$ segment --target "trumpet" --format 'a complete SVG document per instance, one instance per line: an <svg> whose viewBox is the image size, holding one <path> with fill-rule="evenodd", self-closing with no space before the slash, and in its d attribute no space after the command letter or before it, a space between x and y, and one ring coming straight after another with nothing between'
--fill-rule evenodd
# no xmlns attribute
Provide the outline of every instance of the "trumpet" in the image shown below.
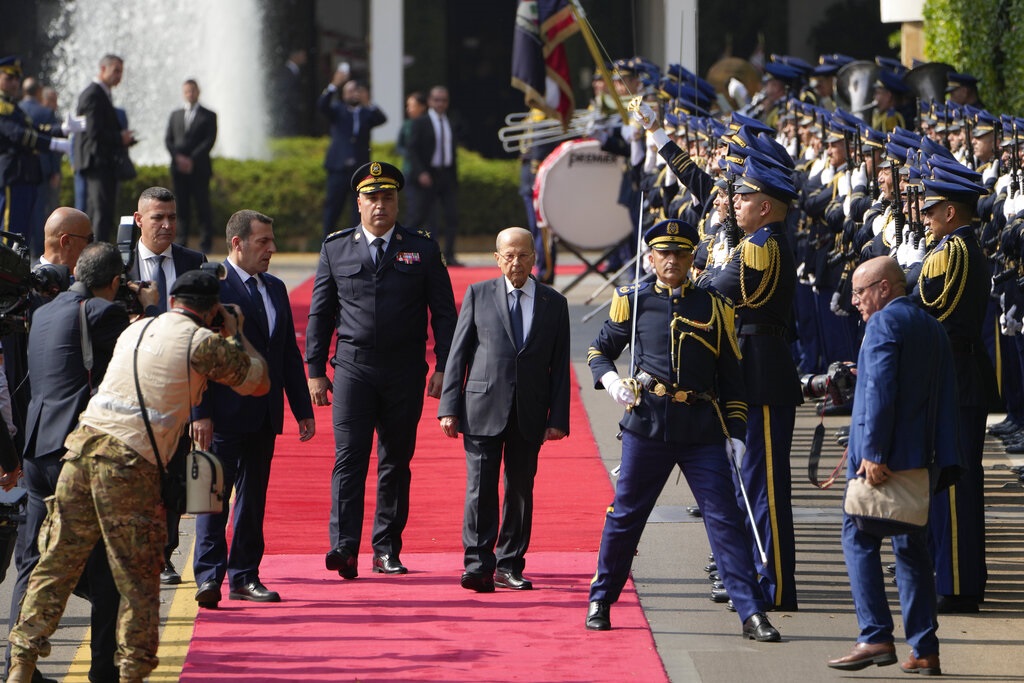
<svg viewBox="0 0 1024 683"><path fill-rule="evenodd" d="M563 127L561 121L548 118L537 119L536 112L518 112L507 115L505 119L506 126L498 130L498 136L506 152L517 152L534 146L554 143L587 136L592 134L594 130L608 124L597 112L585 109L579 109L574 112L567 125Z"/></svg>

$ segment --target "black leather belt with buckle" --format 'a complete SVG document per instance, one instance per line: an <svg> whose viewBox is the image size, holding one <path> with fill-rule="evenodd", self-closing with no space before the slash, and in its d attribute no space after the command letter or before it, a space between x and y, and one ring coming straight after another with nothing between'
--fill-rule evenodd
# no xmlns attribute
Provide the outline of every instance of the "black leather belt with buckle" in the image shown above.
<svg viewBox="0 0 1024 683"><path fill-rule="evenodd" d="M658 397L668 396L674 402L689 405L701 400L711 401L715 398L710 393L683 390L672 387L666 382L642 370L636 373L636 380L644 389Z"/></svg>

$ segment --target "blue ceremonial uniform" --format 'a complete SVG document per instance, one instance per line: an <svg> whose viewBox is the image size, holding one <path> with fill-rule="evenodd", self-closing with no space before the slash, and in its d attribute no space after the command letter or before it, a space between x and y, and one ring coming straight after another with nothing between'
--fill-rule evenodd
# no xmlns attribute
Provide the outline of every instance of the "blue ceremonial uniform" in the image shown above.
<svg viewBox="0 0 1024 683"><path fill-rule="evenodd" d="M855 478L863 460L881 463L896 471L930 466L933 482L948 486L948 476L955 476L961 462L957 436L956 383L951 348L941 326L905 297L898 297L868 319L858 361L858 383L853 405L849 446L848 479ZM936 596L926 530L891 536L896 561L899 595L907 641L918 658L938 653L935 611ZM882 538L860 530L852 518L844 515L842 543L860 631L859 643L892 643L894 624L887 601L880 556Z"/></svg>
<svg viewBox="0 0 1024 683"><path fill-rule="evenodd" d="M424 397L428 309L435 345L436 371L444 372L457 318L451 282L435 241L396 224L380 265L375 265L361 227L332 233L323 244L314 283L307 330L306 360L310 378L325 378L332 334L337 330L337 342L331 362L334 367L333 407L336 459L332 477L331 545L357 554L360 542L366 477L374 430L378 432L378 469L377 508L371 544L378 555L398 555L409 510L410 465Z"/></svg>
<svg viewBox="0 0 1024 683"><path fill-rule="evenodd" d="M0 94L0 228L29 237L31 230L32 212L39 185L43 179L40 154L49 151L51 139L49 127L44 131L37 128L24 110L8 97Z"/></svg>
<svg viewBox="0 0 1024 683"><path fill-rule="evenodd" d="M984 480L982 461L989 398L994 391L994 372L981 338L990 285L984 257L972 227L968 225L959 228L939 242L923 262L914 296L945 328L952 346L959 401L959 442L965 465L963 475L956 485L933 497L929 522L935 567L937 591L940 596L960 596L979 600L983 598L987 576L985 559Z"/></svg>
<svg viewBox="0 0 1024 683"><path fill-rule="evenodd" d="M793 257L781 223L770 223L743 239L729 261L719 271L709 271L705 283L735 302L741 362L749 410L745 440L748 451L743 461L742 474L767 560L759 569L764 596L777 610L797 609L795 582L795 540L792 515L790 454L796 406L803 402L798 376L789 345L796 280ZM760 551L753 541L750 545L753 559L760 565Z"/></svg>
<svg viewBox="0 0 1024 683"><path fill-rule="evenodd" d="M708 537L726 587L742 621L764 610L765 604L755 576L743 514L736 501L725 444L725 426L730 436L740 438L745 428L746 407L731 305L722 297L686 282L673 293L661 284L638 284L634 311L632 286L619 289L611 307L610 317L588 351L588 361L598 389L602 387L601 376L616 369L614 362L631 340L632 316L636 314L635 368L651 376L637 405L622 417L622 463L613 503L607 511L596 573L590 589L590 601L616 602L624 585L643 529L672 468L680 466L702 511ZM680 391L700 394L689 405L676 399Z"/></svg>

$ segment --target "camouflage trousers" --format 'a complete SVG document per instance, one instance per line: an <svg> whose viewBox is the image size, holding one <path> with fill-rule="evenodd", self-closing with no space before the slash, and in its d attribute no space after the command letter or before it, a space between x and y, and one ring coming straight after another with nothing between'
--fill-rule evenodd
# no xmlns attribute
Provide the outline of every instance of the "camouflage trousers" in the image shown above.
<svg viewBox="0 0 1024 683"><path fill-rule="evenodd" d="M160 571L163 565L162 549L166 540L166 522L161 504L158 469L118 440L94 429L83 445L80 453L68 452L58 480L55 495L47 499L48 513L39 535L40 560L31 574L19 621L9 635L12 659L35 660L50 653L49 637L56 630L69 597L96 542L103 537L111 570L121 597L117 625L118 655L121 681L141 681L158 664Z"/></svg>

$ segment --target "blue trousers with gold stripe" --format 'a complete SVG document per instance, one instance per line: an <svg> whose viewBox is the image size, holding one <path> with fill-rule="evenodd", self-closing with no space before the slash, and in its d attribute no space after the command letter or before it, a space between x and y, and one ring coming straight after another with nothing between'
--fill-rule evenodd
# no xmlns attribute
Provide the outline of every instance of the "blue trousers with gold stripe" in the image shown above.
<svg viewBox="0 0 1024 683"><path fill-rule="evenodd" d="M759 570L761 588L768 604L779 610L796 610L798 605L795 583L795 543L792 507L792 493L790 455L795 418L795 406L763 406L751 405L748 410L746 450L742 468L743 480L768 562L762 563L752 532L750 546L754 561ZM738 484L735 488L739 504L745 507Z"/></svg>
<svg viewBox="0 0 1024 683"><path fill-rule="evenodd" d="M984 407L961 407L959 437L961 450L967 467L955 485L933 496L929 516L929 526L936 576L937 594L944 596L960 596L980 599L984 597L987 574L985 559L984 478L982 463L987 411Z"/></svg>
<svg viewBox="0 0 1024 683"><path fill-rule="evenodd" d="M724 444L686 446L649 439L623 429L621 466L613 503L607 513L599 552L597 573L591 583L589 601L616 602L626 582L644 527L669 476L676 465L680 467L701 510L707 533L723 582L742 621L766 608L756 577L756 570L748 551L751 541L744 523L744 513L737 505Z"/></svg>

